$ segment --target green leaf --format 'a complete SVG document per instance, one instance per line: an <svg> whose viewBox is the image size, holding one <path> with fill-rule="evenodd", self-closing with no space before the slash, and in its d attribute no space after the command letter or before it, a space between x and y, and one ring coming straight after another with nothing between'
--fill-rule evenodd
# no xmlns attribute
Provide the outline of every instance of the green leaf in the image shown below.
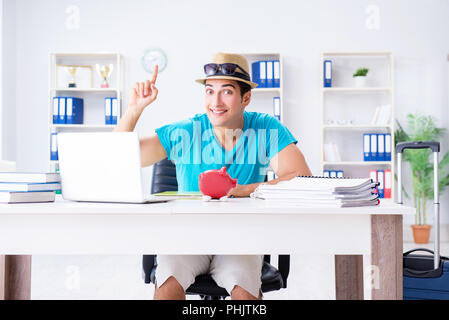
<svg viewBox="0 0 449 320"><path fill-rule="evenodd" d="M368 68L360 68L356 70L356 71L353 75L353 77L362 76L366 76L369 70Z"/></svg>
<svg viewBox="0 0 449 320"><path fill-rule="evenodd" d="M449 152L447 152L439 162L439 171L444 171L449 164Z"/></svg>
<svg viewBox="0 0 449 320"><path fill-rule="evenodd" d="M415 206L417 210L418 223L425 222L426 216L426 202L434 197L434 177L432 152L428 149L406 149L403 154L403 160L409 163L412 172L413 192ZM437 127L435 119L431 116L427 116L418 114L407 114L407 126L406 130L396 119L397 128L395 131L395 145L400 142L409 141L439 141L444 138L447 133L446 129ZM439 161L438 166L440 171L438 184L440 195L449 184L449 151Z"/></svg>

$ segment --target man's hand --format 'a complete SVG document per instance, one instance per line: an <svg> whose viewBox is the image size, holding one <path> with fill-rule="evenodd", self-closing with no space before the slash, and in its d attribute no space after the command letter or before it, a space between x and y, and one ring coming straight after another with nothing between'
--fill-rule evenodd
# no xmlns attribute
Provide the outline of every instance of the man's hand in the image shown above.
<svg viewBox="0 0 449 320"><path fill-rule="evenodd" d="M139 83L138 81L131 90L130 95L128 108L133 111L137 112L140 115L147 106L156 100L158 94L158 90L155 85L158 73L158 65L156 65L155 68L152 79L151 81L147 80L144 82Z"/></svg>
<svg viewBox="0 0 449 320"><path fill-rule="evenodd" d="M230 196L239 197L249 197L252 192L254 192L257 187L262 184L267 184L272 185L276 184L281 181L288 180L292 179L293 178L298 175L296 173L292 173L267 182L256 183L245 185L241 185L237 184L236 187L235 187L228 192L227 197L232 197Z"/></svg>
<svg viewBox="0 0 449 320"><path fill-rule="evenodd" d="M250 190L253 189L248 187L251 185L241 185L237 184L236 187L235 187L228 192L227 197L232 197L230 196L239 197L248 197L251 193L254 190Z"/></svg>

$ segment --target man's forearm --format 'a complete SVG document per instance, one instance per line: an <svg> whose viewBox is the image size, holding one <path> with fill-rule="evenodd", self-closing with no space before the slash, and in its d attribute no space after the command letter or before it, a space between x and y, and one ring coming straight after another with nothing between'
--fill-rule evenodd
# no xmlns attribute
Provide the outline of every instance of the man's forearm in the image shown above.
<svg viewBox="0 0 449 320"><path fill-rule="evenodd" d="M141 114L141 113L135 111L131 111L129 107L125 113L123 117L122 117L113 131L116 132L130 132L134 131L137 122Z"/></svg>
<svg viewBox="0 0 449 320"><path fill-rule="evenodd" d="M276 184L281 181L283 181L290 180L299 175L298 172L293 172L285 174L284 175L269 181L265 183L269 184ZM311 175L311 172L310 174L307 175Z"/></svg>
<svg viewBox="0 0 449 320"><path fill-rule="evenodd" d="M275 179L265 182L255 183L247 185L249 193L248 195L254 191L259 185L264 183L272 185L272 184L276 184L281 181L290 180L297 176L298 174L295 172L291 172L293 173L289 173Z"/></svg>
<svg viewBox="0 0 449 320"><path fill-rule="evenodd" d="M299 175L298 174L297 172L291 172L275 179L271 180L267 182L262 182L244 185L237 185L237 187L230 191L229 196L231 195L235 197L246 197L250 196L251 193L255 191L255 190L259 185L264 183L269 184L276 184L281 181L290 180Z"/></svg>

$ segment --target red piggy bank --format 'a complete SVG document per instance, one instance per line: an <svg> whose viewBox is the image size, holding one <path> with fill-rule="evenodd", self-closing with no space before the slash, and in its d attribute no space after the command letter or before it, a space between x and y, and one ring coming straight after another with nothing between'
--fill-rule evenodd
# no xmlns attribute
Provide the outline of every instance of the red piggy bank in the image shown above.
<svg viewBox="0 0 449 320"><path fill-rule="evenodd" d="M237 185L237 179L232 179L226 171L226 167L223 167L219 170L208 170L204 172L199 175L199 188L203 195L209 196L213 199L219 199L227 195L229 191Z"/></svg>

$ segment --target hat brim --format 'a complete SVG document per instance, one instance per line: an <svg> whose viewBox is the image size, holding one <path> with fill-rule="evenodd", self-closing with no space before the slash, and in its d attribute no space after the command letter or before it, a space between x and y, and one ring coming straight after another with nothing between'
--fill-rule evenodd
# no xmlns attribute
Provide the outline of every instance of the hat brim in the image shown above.
<svg viewBox="0 0 449 320"><path fill-rule="evenodd" d="M253 82L238 78L230 76L220 75L216 75L218 76L212 76L205 78L194 80L197 82L201 84L205 84L206 80L213 79L222 79L238 81L243 82L249 85L250 85L251 89L257 88L258 84Z"/></svg>

